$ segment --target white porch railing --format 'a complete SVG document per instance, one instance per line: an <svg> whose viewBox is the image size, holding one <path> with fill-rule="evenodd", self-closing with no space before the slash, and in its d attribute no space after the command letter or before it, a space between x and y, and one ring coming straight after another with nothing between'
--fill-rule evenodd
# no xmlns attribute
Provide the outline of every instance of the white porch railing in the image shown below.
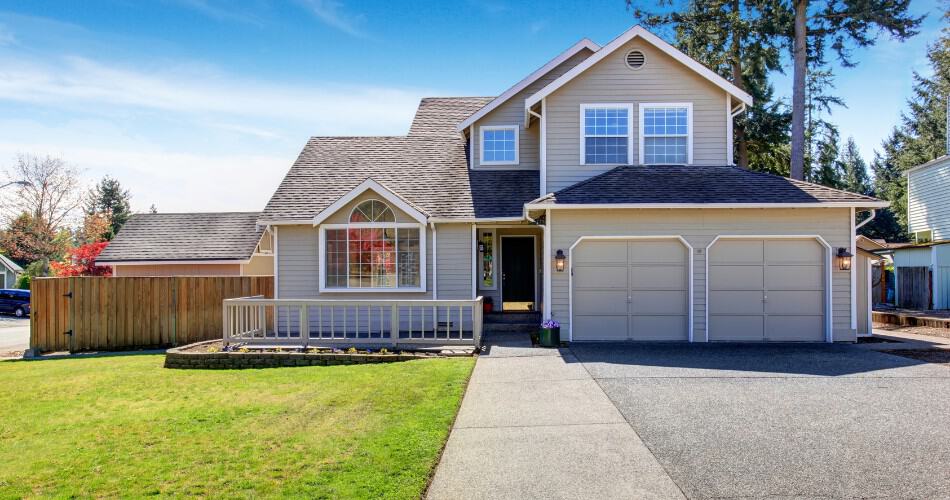
<svg viewBox="0 0 950 500"><path fill-rule="evenodd" d="M480 346L483 315L482 297L472 300L365 300L269 299L257 297L247 297L223 300L223 339L225 344L236 343L264 345L288 345L305 347L378 344L395 346L400 344Z"/></svg>

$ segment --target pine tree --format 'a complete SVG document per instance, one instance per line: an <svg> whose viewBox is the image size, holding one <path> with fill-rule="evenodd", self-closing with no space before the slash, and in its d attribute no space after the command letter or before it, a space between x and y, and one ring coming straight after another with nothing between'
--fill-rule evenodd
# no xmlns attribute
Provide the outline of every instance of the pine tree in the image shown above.
<svg viewBox="0 0 950 500"><path fill-rule="evenodd" d="M89 193L86 204L85 209L87 215L104 214L108 215L110 230L103 236L110 241L131 216L130 195L129 190L124 190L118 180L105 176Z"/></svg>
<svg viewBox="0 0 950 500"><path fill-rule="evenodd" d="M809 175L806 180L834 188L841 188L843 183L838 161L839 153L839 133L836 127L826 122L821 122L821 128L815 133L818 137L814 154L813 166L808 171Z"/></svg>
<svg viewBox="0 0 950 500"><path fill-rule="evenodd" d="M846 143L844 150L841 152L839 161L841 176L841 188L848 191L866 195L870 195L873 191L870 185L870 181L867 170L867 165L862 156L853 137L849 137Z"/></svg>

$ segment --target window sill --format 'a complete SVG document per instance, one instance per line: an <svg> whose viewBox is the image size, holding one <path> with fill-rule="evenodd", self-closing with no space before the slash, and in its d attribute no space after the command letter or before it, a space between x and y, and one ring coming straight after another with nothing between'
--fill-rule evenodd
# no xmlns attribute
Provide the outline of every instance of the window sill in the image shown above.
<svg viewBox="0 0 950 500"><path fill-rule="evenodd" d="M428 291L423 288L346 288L327 288L321 287L319 290L320 293L425 293Z"/></svg>
<svg viewBox="0 0 950 500"><path fill-rule="evenodd" d="M518 162L504 162L484 161L480 161L478 166L516 166L520 165L520 161Z"/></svg>

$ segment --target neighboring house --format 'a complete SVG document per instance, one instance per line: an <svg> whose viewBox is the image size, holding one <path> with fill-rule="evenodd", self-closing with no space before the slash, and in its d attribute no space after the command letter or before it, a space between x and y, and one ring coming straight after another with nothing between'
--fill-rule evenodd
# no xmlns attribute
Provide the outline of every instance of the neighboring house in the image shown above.
<svg viewBox="0 0 950 500"><path fill-rule="evenodd" d="M950 193L950 155L945 155L934 160L907 170L907 202L908 228L913 237L912 244L889 248L884 252L892 255L897 277L897 302L898 306L926 309L950 309ZM926 272L912 272L908 268L926 268ZM907 281L912 279L920 282L912 284ZM905 297L900 296L903 287ZM913 297L909 296L911 292L915 292Z"/></svg>
<svg viewBox="0 0 950 500"><path fill-rule="evenodd" d="M562 338L574 341L623 340L695 341L855 341L858 329L857 271L842 254L855 255L855 213L888 205L878 199L733 167L732 120L753 102L749 95L638 25L604 46L583 39L497 97L423 98L406 137L311 137L257 221L274 231L276 295L279 299L471 299L477 296L493 297L496 310L538 310L562 323Z"/></svg>
<svg viewBox="0 0 950 500"><path fill-rule="evenodd" d="M97 265L107 265L113 267L113 276L223 276L273 275L274 267L271 234L264 227L257 224L260 212L241 213L181 213L135 214L126 223L97 259Z"/></svg>
<svg viewBox="0 0 950 500"><path fill-rule="evenodd" d="M20 276L23 272L23 268L4 255L0 255L0 266L3 272L2 279L2 288L15 288L18 280Z"/></svg>

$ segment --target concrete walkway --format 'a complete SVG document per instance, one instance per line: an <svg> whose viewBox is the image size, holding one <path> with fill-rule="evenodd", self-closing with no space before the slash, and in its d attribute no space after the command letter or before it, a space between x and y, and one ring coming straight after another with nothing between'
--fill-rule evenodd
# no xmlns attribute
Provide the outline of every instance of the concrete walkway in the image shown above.
<svg viewBox="0 0 950 500"><path fill-rule="evenodd" d="M664 498L684 498L677 486L581 363L567 350L532 349L525 336L511 335L486 340L489 352L479 357L456 422L428 493L429 499L492 498Z"/></svg>

